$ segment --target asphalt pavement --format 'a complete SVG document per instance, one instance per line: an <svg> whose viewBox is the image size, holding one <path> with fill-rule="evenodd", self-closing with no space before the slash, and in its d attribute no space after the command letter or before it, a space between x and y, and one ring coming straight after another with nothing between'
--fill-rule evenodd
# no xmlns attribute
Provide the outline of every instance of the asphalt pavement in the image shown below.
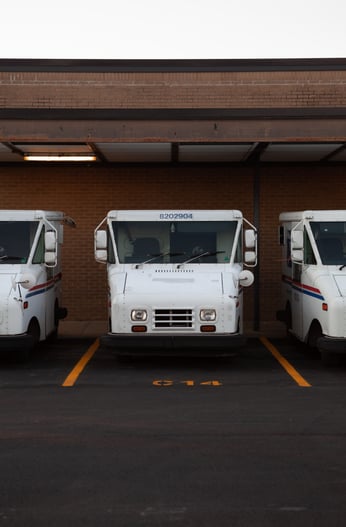
<svg viewBox="0 0 346 527"><path fill-rule="evenodd" d="M40 346L28 362L18 363L5 356L0 359L0 436L1 440L0 525L21 526L147 527L164 526L204 527L212 525L225 527L290 526L338 527L345 524L346 448L346 362L342 361L337 367L325 368L318 356L284 339L268 339L262 336L250 338L245 349L232 359L205 359L143 358L120 363L109 350L100 349L94 336L74 337L65 334L55 342Z"/></svg>

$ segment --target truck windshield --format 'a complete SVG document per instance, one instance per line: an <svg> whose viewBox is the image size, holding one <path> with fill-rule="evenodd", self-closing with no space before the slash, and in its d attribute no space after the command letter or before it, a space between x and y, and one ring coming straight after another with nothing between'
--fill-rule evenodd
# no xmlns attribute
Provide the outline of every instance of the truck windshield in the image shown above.
<svg viewBox="0 0 346 527"><path fill-rule="evenodd" d="M130 222L121 222L113 221L112 226L118 257L120 263L199 263L203 264L210 263L224 263L230 262L233 246L237 243L237 248L234 261L240 261L241 248L240 236L236 235L238 221L202 221L180 222Z"/></svg>
<svg viewBox="0 0 346 527"><path fill-rule="evenodd" d="M322 263L326 265L342 265L346 264L346 222L339 221L337 222L310 222L311 229L319 252Z"/></svg>
<svg viewBox="0 0 346 527"><path fill-rule="evenodd" d="M7 263L26 263L28 259L32 245L34 240L38 225L38 221L0 221L0 264Z"/></svg>

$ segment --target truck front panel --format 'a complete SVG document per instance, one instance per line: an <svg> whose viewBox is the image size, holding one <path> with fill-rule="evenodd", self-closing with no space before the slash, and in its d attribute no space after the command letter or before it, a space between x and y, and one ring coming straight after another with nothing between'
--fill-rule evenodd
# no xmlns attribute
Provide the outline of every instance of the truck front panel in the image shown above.
<svg viewBox="0 0 346 527"><path fill-rule="evenodd" d="M190 348L195 350L208 348L212 354L219 352L226 354L234 347L244 343L242 332L242 291L241 280L243 249L242 215L237 211L209 211L209 219L204 211L174 212L145 211L111 211L107 217L108 235L107 251L109 294L109 312L110 330L108 335L103 338L102 342L115 348L118 353L131 348L132 352L140 351L139 346L147 351L151 349L166 352L171 349Z"/></svg>

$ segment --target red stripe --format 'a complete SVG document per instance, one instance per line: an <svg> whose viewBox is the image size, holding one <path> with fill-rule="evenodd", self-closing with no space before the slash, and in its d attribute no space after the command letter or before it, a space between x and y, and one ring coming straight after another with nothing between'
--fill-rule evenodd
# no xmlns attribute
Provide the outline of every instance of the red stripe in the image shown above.
<svg viewBox="0 0 346 527"><path fill-rule="evenodd" d="M315 293L320 294L321 294L321 291L318 289L308 285L300 283L300 282L294 280L287 276L283 275L283 281L285 281L291 283L291 284Z"/></svg>
<svg viewBox="0 0 346 527"><path fill-rule="evenodd" d="M45 283L36 285L37 286L32 287L29 291L30 292L43 288L47 287L52 284L59 281L62 277L62 273L59 273L50 280Z"/></svg>

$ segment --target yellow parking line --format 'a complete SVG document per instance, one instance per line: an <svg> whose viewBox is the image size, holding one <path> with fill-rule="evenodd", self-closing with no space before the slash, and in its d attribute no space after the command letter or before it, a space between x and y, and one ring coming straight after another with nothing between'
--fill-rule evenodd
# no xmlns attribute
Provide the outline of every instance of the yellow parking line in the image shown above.
<svg viewBox="0 0 346 527"><path fill-rule="evenodd" d="M286 371L295 381L299 386L304 387L312 387L297 371L279 352L275 346L265 337L261 335L260 340L263 344L272 354Z"/></svg>
<svg viewBox="0 0 346 527"><path fill-rule="evenodd" d="M82 372L94 354L97 350L99 346L99 339L96 339L94 343L91 345L87 351L78 362L72 370L65 380L62 385L64 387L72 387L75 383Z"/></svg>

